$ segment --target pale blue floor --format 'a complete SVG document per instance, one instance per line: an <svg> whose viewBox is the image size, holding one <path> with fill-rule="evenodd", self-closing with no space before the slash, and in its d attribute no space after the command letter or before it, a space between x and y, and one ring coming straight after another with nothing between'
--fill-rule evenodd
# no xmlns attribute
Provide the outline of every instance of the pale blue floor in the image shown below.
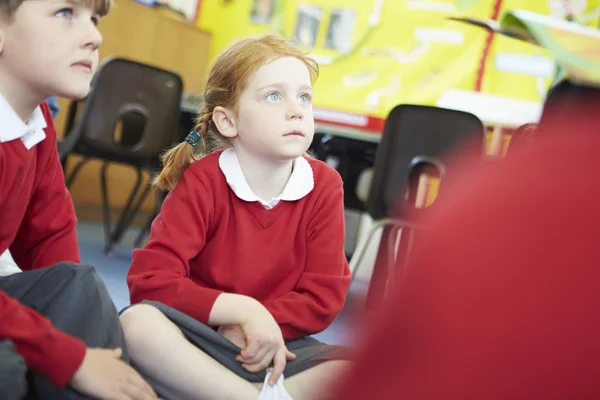
<svg viewBox="0 0 600 400"><path fill-rule="evenodd" d="M102 225L98 223L78 222L78 234L81 253L82 263L94 265L106 284L117 309L120 310L130 304L128 291L125 279L131 259L131 253L133 249L133 242L137 233L133 228L125 236L121 245L116 246L114 258L107 256L104 252L104 239ZM343 311L333 324L325 331L315 336L319 340L331 344L352 344L352 319L347 311ZM348 303L354 293L359 297L364 290L364 286L357 282L352 288Z"/></svg>

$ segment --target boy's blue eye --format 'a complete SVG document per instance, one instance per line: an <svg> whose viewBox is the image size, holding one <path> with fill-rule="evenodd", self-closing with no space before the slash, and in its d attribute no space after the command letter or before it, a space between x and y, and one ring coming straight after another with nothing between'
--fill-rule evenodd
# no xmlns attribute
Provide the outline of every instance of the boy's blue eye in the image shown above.
<svg viewBox="0 0 600 400"><path fill-rule="evenodd" d="M73 9L71 8L65 8L56 12L55 15L62 18L71 18L73 15Z"/></svg>

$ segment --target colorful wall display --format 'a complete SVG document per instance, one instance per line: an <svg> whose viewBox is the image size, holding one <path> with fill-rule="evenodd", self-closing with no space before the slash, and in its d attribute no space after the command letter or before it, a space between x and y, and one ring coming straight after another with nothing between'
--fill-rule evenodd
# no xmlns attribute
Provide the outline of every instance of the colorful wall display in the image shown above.
<svg viewBox="0 0 600 400"><path fill-rule="evenodd" d="M321 74L316 86L315 105L325 118L335 118L337 112L342 123L359 126L383 119L395 105L402 103L433 105L449 90L477 92L540 104L556 74L555 63L547 51L539 47L448 19L448 17L467 16L479 19L498 19L505 11L520 9L571 20L598 27L600 0L295 0L201 0L197 25L213 34L211 59L233 41L243 37L276 31L291 40L295 40L320 62ZM379 125L371 124L372 129L381 129Z"/></svg>

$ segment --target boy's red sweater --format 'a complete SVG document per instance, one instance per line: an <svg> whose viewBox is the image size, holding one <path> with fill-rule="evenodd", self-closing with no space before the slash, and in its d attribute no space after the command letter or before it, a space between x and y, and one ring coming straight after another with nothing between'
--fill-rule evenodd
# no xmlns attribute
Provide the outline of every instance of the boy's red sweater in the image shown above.
<svg viewBox="0 0 600 400"><path fill-rule="evenodd" d="M9 248L18 266L24 271L46 267L65 261L79 263L80 259L76 234L76 218L71 198L65 186L64 177L57 150L56 133L48 106L44 103L41 108L47 122L46 139L28 150L20 139L0 143L0 254ZM68 383L81 364L86 350L85 343L55 328L49 320L0 291L0 340L10 340L25 360L30 369L47 377L58 387L63 387Z"/></svg>

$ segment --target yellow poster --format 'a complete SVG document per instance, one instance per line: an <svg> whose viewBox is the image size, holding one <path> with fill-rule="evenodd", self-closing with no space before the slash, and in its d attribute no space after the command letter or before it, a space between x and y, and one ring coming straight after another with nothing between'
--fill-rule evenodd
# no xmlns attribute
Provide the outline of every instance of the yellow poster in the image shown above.
<svg viewBox="0 0 600 400"><path fill-rule="evenodd" d="M199 12L198 26L214 35L210 60L233 41L247 36L276 31L289 39L298 41L320 63L321 75L315 87L315 108L350 113L354 115L384 119L393 107L402 103L436 105L440 97L449 89L478 92L530 102L541 103L556 73L554 60L541 48L447 19L452 16L468 16L481 19L498 18L507 10L521 9L565 19L569 18L593 26L598 26L599 0L314 0L202 0Z"/></svg>

